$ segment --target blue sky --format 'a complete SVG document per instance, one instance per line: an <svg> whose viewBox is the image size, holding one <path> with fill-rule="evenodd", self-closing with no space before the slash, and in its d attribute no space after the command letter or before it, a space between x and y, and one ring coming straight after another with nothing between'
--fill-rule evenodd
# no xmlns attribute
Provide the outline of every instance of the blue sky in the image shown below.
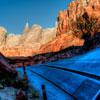
<svg viewBox="0 0 100 100"><path fill-rule="evenodd" d="M18 34L22 34L24 28L26 23L28 22L30 27L35 24L41 25L43 28L44 29L48 27L50 28L55 26L55 23L57 19L56 18L58 14L59 11L62 10L67 9L68 3L72 1L73 0L0 0L0 26L1 26L5 27L8 31L7 35L8 34L11 33Z"/></svg>

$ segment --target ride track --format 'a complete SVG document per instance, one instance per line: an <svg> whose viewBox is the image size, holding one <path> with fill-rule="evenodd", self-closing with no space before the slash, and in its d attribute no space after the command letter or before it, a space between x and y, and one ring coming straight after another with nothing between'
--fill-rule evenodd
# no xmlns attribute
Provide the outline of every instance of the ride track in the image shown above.
<svg viewBox="0 0 100 100"><path fill-rule="evenodd" d="M100 76L99 76L92 74L84 72L73 70L71 69L58 67L54 66L45 65L41 65L39 66L44 66L53 68L61 70L67 71L78 74L91 78L95 79L100 81Z"/></svg>
<svg viewBox="0 0 100 100"><path fill-rule="evenodd" d="M77 100L74 96L64 90L64 89L57 85L53 82L46 78L40 74L36 72L29 69L27 69L27 70L36 74L45 79L51 83L58 88L69 95L75 100Z"/></svg>
<svg viewBox="0 0 100 100"><path fill-rule="evenodd" d="M47 96L48 100L99 100L98 98L100 97L100 55L99 57L100 52L100 48L97 49L83 55L78 56L73 58L61 60L60 61L52 62L47 63L38 65L31 66L27 66L26 69L26 74L27 74L30 81L33 86L34 86L41 91L40 85L41 86L43 83L46 87ZM67 99L66 98L67 95Z"/></svg>
<svg viewBox="0 0 100 100"><path fill-rule="evenodd" d="M61 70L67 72L69 72L81 75L89 78L94 79L98 81L100 81L100 76L92 74L91 74L87 72L78 71L66 68L59 67L51 65L47 65L43 64L45 65L41 64L43 65L37 65L42 68L42 66L48 68L56 69ZM64 89L58 85L54 82L45 77L37 72L30 69L26 69L29 71L36 74L41 77L48 81L54 85L61 90L71 96L74 100L78 100L76 97L69 93ZM93 100L97 100L99 99L95 99ZM97 97L95 98L98 98L98 94Z"/></svg>

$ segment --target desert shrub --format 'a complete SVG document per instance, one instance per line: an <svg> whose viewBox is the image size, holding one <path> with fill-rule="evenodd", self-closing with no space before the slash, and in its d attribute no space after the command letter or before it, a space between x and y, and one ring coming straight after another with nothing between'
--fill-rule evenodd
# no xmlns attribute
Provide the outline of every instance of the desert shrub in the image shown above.
<svg viewBox="0 0 100 100"><path fill-rule="evenodd" d="M76 24L77 28L78 29L74 29L73 27L74 34L78 34L79 29L82 33L82 34L86 34L84 33L90 32L91 34L92 35L100 30L100 25L99 18L97 18L94 16L89 17L87 13L85 13L80 17L78 17L76 22L73 24ZM77 32L77 30L78 30L78 31Z"/></svg>
<svg viewBox="0 0 100 100"><path fill-rule="evenodd" d="M33 98L38 98L39 97L35 91L33 89L31 93L32 93L32 95Z"/></svg>
<svg viewBox="0 0 100 100"><path fill-rule="evenodd" d="M36 52L32 52L32 56L38 55L40 53Z"/></svg>

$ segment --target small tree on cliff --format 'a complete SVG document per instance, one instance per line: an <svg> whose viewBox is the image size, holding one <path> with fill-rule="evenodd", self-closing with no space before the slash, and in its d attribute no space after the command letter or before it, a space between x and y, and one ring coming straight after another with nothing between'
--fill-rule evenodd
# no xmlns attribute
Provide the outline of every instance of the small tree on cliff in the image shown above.
<svg viewBox="0 0 100 100"><path fill-rule="evenodd" d="M77 18L77 23L76 21L77 29L80 30L81 30L82 34L84 34L88 32L90 32L92 37L94 33L99 31L100 29L100 24L99 19L93 16L89 17L87 13L83 13L85 14L81 17Z"/></svg>

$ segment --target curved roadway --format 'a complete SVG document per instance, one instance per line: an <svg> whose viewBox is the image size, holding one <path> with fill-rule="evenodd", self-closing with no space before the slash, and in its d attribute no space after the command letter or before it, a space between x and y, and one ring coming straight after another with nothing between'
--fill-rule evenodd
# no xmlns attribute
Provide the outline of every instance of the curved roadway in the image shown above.
<svg viewBox="0 0 100 100"><path fill-rule="evenodd" d="M100 52L100 48L97 49L86 54L69 59L67 59L55 62L48 63L32 66L27 66L26 68L26 72L31 84L34 86L42 93L41 86L43 84L45 85L46 89L47 96L47 100L97 100L95 99L99 96L100 90L100 55L99 57ZM22 67L17 69L19 70L23 73Z"/></svg>

